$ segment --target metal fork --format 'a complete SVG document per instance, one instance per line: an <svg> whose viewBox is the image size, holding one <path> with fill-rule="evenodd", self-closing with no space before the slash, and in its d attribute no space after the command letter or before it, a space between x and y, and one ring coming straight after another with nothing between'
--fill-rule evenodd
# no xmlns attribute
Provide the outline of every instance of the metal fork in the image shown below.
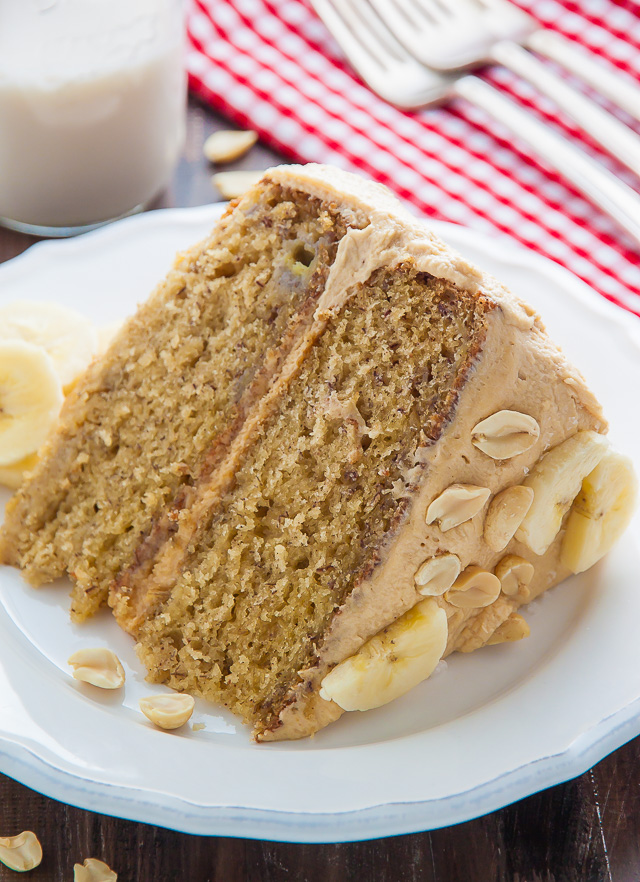
<svg viewBox="0 0 640 882"><path fill-rule="evenodd" d="M398 0L390 14L400 15L394 23L398 37L402 28L407 38L400 41L413 46L417 58L423 49L429 65L439 70L452 70L474 65L480 60L492 61L492 48L500 39L520 43L563 66L639 121L640 119L640 89L602 63L593 55L559 33L543 28L531 17L507 0ZM381 0L375 5L389 25L391 20L385 14L385 0ZM402 26L405 19L411 23L410 30Z"/></svg>
<svg viewBox="0 0 640 882"><path fill-rule="evenodd" d="M569 65L573 56L566 52L567 41L557 35L548 40L545 32L527 15L504 0L369 0L394 35L421 63L437 69L495 62L513 71L549 97L586 132L607 151L640 177L640 136L554 73L531 53L516 43L532 34L537 45L552 44ZM595 78L591 65L587 61L586 70Z"/></svg>
<svg viewBox="0 0 640 882"><path fill-rule="evenodd" d="M311 0L313 6L353 66L370 88L387 101L406 110L439 104L453 97L461 97L480 107L505 126L621 226L640 246L640 197L630 188L600 166L585 153L545 126L491 86L475 76L458 76L438 73L419 64L393 36L367 0Z"/></svg>

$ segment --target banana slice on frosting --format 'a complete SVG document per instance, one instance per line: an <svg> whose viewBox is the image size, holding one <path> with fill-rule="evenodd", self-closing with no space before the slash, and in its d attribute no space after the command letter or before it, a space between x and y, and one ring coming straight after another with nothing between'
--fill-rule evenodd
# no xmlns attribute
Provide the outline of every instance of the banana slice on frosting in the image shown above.
<svg viewBox="0 0 640 882"><path fill-rule="evenodd" d="M19 340L0 340L0 466L14 465L37 451L48 435L59 413L63 400L62 388L51 358L43 349L36 345Z"/></svg>
<svg viewBox="0 0 640 882"><path fill-rule="evenodd" d="M564 517L569 510L580 489L583 480L595 467L608 449L609 443L605 437L593 431L580 431L547 452L535 465L522 484L534 490L533 502L515 534L516 539L524 543L537 555L544 555L559 531Z"/></svg>
<svg viewBox="0 0 640 882"><path fill-rule="evenodd" d="M367 641L356 654L340 663L323 679L320 691L321 698L333 701L346 711L364 711L384 705L407 692L431 675L445 651L448 635L447 615L434 598L430 597L418 603L388 627Z"/></svg>
<svg viewBox="0 0 640 882"><path fill-rule="evenodd" d="M78 377L86 368L98 349L98 337L96 329L90 320L76 311L54 303L35 301L17 301L0 307L0 340L21 340L43 348L51 358L64 390L68 391Z"/></svg>
<svg viewBox="0 0 640 882"><path fill-rule="evenodd" d="M574 502L568 519L561 551L561 561L574 573L582 572L591 567L610 550L629 524L635 509L637 498L638 484L630 458L609 448L592 472L583 480L581 489Z"/></svg>

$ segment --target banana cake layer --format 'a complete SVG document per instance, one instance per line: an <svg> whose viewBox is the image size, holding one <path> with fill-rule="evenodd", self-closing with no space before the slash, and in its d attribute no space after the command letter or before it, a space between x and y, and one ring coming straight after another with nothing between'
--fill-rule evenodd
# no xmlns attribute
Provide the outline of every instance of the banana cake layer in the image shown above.
<svg viewBox="0 0 640 882"><path fill-rule="evenodd" d="M607 486L616 500L603 519L617 537L632 509L634 479L627 461L610 451L601 409L579 375L549 338L534 311L438 240L383 188L326 166L276 167L233 207L207 241L186 256L77 387L36 471L9 507L0 547L3 561L22 567L30 581L45 582L67 570L75 581L74 614L83 618L107 596L118 622L133 635L151 680L225 704L250 724L258 741L310 736L348 710L365 710L392 700L426 677L446 654L525 636L527 626L517 611L526 602L598 558L614 540L597 540L585 525Z"/></svg>
<svg viewBox="0 0 640 882"><path fill-rule="evenodd" d="M125 327L104 358L95 362L65 403L59 426L48 444L30 481L10 500L0 541L0 559L22 568L28 581L37 586L67 573L74 583L72 611L77 621L87 618L105 601L111 580L134 559L139 544L153 529L167 507L184 508L196 487L226 454L253 404L265 393L273 375L309 322L345 228L345 221L329 205L274 184L264 186L254 200L225 217L207 240L179 258L174 269Z"/></svg>

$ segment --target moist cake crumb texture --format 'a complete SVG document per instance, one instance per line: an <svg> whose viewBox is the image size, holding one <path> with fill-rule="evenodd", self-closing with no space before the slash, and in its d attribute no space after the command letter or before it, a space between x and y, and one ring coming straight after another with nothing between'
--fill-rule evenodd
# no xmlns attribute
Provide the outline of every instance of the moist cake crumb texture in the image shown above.
<svg viewBox="0 0 640 882"><path fill-rule="evenodd" d="M455 403L458 388L483 335L487 301L466 295L405 265L392 275L382 270L356 292L342 313L330 323L285 396L279 410L237 474L235 486L198 537L164 609L147 623L139 636L141 656L154 678L224 703L250 721L267 724L301 669L311 665L315 646L333 614L375 558L378 549L406 507L416 446L438 436Z"/></svg>
<svg viewBox="0 0 640 882"><path fill-rule="evenodd" d="M408 688L430 673L440 656L525 637L529 630L518 608L581 567L583 527L570 507L578 492L584 512L609 478L582 484L595 465L630 485L629 467L607 453L606 422L582 379L548 338L535 312L439 241L382 189L332 168L308 166L275 168L230 208L207 239L185 254L73 390L35 471L10 502L0 537L0 560L21 568L32 585L48 583L67 572L73 582L72 617L81 622L108 602L119 624L133 635L150 679L225 705L251 725L258 741L309 736L348 710L376 707L376 670L386 671L381 693L393 698L404 691L388 677L404 676ZM544 543L536 525L545 521L541 500L553 498L555 481L573 494ZM571 517L571 555L562 542Z"/></svg>
<svg viewBox="0 0 640 882"><path fill-rule="evenodd" d="M61 426L32 481L12 502L2 545L5 558L21 566L27 579L35 585L51 581L67 571L75 584L72 609L77 620L87 618L105 601L109 584L130 559L155 518L183 487L196 481L216 438L227 443L250 400L269 381L265 375L283 338L307 303L321 288L340 235L340 220L313 200L298 200L298 206L278 186L271 186L248 211L228 215L207 242L180 261L179 267L129 322L103 361L96 364L65 406Z"/></svg>

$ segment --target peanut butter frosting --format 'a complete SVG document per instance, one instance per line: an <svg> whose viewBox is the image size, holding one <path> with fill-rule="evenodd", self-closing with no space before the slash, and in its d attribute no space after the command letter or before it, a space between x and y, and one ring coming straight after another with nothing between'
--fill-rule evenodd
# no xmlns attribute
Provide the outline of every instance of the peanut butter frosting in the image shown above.
<svg viewBox="0 0 640 882"><path fill-rule="evenodd" d="M332 167L316 164L301 166L281 166L270 169L266 174L270 179L284 184L289 183L306 190L310 195L325 201L347 201L360 228L350 228L340 243L338 251L315 315L340 309L356 286L366 281L381 266L391 267L405 260L413 260L419 270L450 282L472 292L481 290L492 297L500 298L502 307L511 314L511 320L527 328L539 319L529 306L518 300L494 279L477 268L433 234L426 225L409 212L386 187Z"/></svg>

